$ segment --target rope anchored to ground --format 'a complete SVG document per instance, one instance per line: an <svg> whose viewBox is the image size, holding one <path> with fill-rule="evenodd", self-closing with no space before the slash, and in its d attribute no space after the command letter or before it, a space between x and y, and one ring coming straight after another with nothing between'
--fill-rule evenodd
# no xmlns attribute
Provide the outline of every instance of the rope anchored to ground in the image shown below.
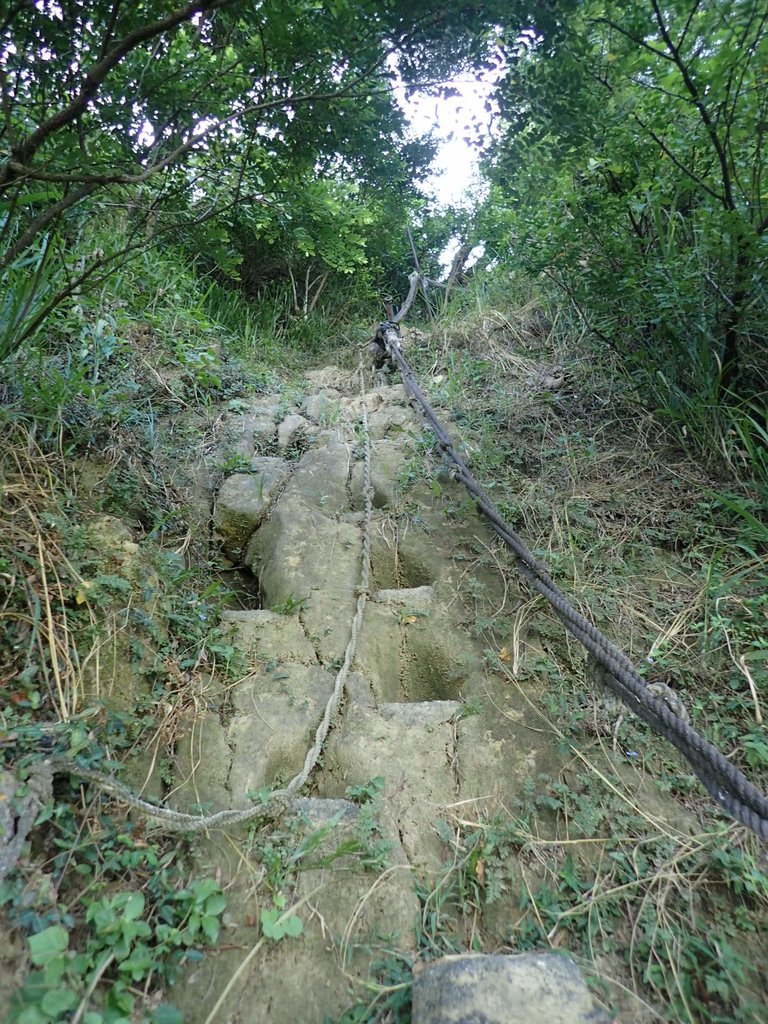
<svg viewBox="0 0 768 1024"><path fill-rule="evenodd" d="M465 487L496 533L513 552L519 569L532 588L547 600L570 633L578 639L603 668L602 680L629 708L669 741L682 753L709 794L732 816L764 840L768 842L768 798L755 786L713 745L689 725L677 701L642 678L628 657L578 611L558 588L543 566L505 520L474 478L420 387L402 351L399 325L409 306L407 299L398 314L379 325L370 347L374 360L384 358L401 371L404 384L418 412L433 431L439 447L453 465L456 477Z"/></svg>

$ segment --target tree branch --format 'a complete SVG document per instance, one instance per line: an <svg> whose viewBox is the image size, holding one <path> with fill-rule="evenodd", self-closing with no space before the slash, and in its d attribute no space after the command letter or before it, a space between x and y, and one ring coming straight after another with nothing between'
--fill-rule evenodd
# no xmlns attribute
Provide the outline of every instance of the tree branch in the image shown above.
<svg viewBox="0 0 768 1024"><path fill-rule="evenodd" d="M727 156L709 112L700 95L698 88L692 78L688 67L672 40L657 0L651 0L657 24L662 37L668 49L671 58L681 75L684 83L698 111L717 156L720 165L723 188L722 200L729 211L736 211L736 206L732 192L731 177Z"/></svg>
<svg viewBox="0 0 768 1024"><path fill-rule="evenodd" d="M717 191L681 161L665 142L637 113L633 112L632 116L635 121L659 146L662 151L671 161L674 165L696 184L723 205L725 197ZM613 88L610 83L587 68L588 73L601 85L613 94ZM584 64L580 58L576 57L577 62Z"/></svg>
<svg viewBox="0 0 768 1024"><path fill-rule="evenodd" d="M64 184L90 184L96 186L105 186L117 184L141 184L179 160L183 156L218 130L233 121L267 110L313 102L324 102L342 99L360 99L379 94L385 94L387 90L370 90L360 93L350 91L367 78L370 71L365 71L344 89L330 93L314 93L283 97L244 108L192 135L164 158L138 174L117 173L98 175L42 171L26 165L14 159L8 160L8 166L14 171L13 179L23 176L30 180ZM0 191L3 187L2 176L0 178Z"/></svg>
<svg viewBox="0 0 768 1024"><path fill-rule="evenodd" d="M672 56L646 42L643 38L637 37L619 24L606 17L591 19L591 24L604 24L613 29L623 36L635 45L650 52L655 56L672 62Z"/></svg>
<svg viewBox="0 0 768 1024"><path fill-rule="evenodd" d="M5 252L0 260L0 270L10 266L17 257L29 246L36 236L56 220L67 210L76 205L94 191L97 186L90 184L83 184L80 188L73 191L51 206L32 221L11 247Z"/></svg>
<svg viewBox="0 0 768 1024"><path fill-rule="evenodd" d="M397 313L390 319L395 323L399 323L408 313L414 301L421 278L418 270L413 270L409 276L409 292Z"/></svg>
<svg viewBox="0 0 768 1024"><path fill-rule="evenodd" d="M112 38L122 0L113 0L113 4L105 31L99 56L99 59L103 59L107 53L107 49Z"/></svg>
<svg viewBox="0 0 768 1024"><path fill-rule="evenodd" d="M198 14L214 10L232 2L232 0L193 0L185 6L177 9L164 18L150 24L141 26L120 39L112 50L86 71L79 93L71 103L44 121L11 152L11 158L0 173L0 185L7 183L16 173L13 169L14 164L26 165L49 137L81 115L108 75L127 54L143 43L174 28Z"/></svg>
<svg viewBox="0 0 768 1024"><path fill-rule="evenodd" d="M659 146L663 152L679 170L683 172L686 176L719 202L725 204L724 196L702 179L689 167L683 163L661 137L634 112L633 118L651 137Z"/></svg>
<svg viewBox="0 0 768 1024"><path fill-rule="evenodd" d="M681 50L693 19L700 6L701 0L694 0L694 3L689 14L682 32L677 44L678 51Z"/></svg>

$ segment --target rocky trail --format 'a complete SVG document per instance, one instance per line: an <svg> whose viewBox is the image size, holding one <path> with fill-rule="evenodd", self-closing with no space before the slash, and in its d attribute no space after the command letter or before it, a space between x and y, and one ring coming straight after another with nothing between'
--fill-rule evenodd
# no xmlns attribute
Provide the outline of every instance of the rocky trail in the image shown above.
<svg viewBox="0 0 768 1024"><path fill-rule="evenodd" d="M441 895L458 863L449 841L456 822L469 823L507 812L541 774L559 772L563 761L556 733L545 728L539 711L543 686L512 686L477 638L476 624L512 615L525 600L504 558L458 484L419 473L426 443L402 385L375 387L366 394L373 461L372 587L344 702L303 796L276 832L209 833L194 842L195 871L218 878L228 894L227 924L218 948L176 985L172 997L192 1024L217 1021L337 1022L350 1005L381 993L382 964L413 961L437 917L461 950L508 953L511 917L520 911L518 891L472 911ZM238 471L226 478L215 497L214 526L229 560L259 581L254 607L225 613L225 625L245 661L246 673L234 686L211 683L188 714L177 746L173 800L179 809L247 808L300 771L344 657L359 591L364 507L360 397L356 374L331 367L308 373L311 394L292 407L280 396L261 396L231 424L220 453L238 460ZM575 965L552 954L437 962L448 974L435 986L435 967L415 972L413 1020L601 1021ZM521 625L515 632L514 662L534 659L543 651L537 634ZM654 813L671 813L655 799Z"/></svg>

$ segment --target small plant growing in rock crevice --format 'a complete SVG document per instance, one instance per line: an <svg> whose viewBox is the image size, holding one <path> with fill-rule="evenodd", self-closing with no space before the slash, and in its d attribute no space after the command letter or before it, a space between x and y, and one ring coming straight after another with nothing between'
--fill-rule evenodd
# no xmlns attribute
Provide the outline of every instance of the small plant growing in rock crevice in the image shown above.
<svg viewBox="0 0 768 1024"><path fill-rule="evenodd" d="M299 613L306 605L310 597L295 598L291 593L285 600L274 605L270 610L279 615L287 616Z"/></svg>
<svg viewBox="0 0 768 1024"><path fill-rule="evenodd" d="M384 793L385 781L381 776L376 776L364 784L346 787L345 796L360 806L355 824L355 832L360 844L363 865L374 870L382 870L386 867L388 855L393 845L384 838L378 820Z"/></svg>

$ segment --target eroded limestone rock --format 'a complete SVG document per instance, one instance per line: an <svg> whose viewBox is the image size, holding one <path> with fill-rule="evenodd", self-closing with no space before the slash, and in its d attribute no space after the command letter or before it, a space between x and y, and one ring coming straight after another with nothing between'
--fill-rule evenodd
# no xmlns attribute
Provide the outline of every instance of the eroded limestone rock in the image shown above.
<svg viewBox="0 0 768 1024"><path fill-rule="evenodd" d="M366 397L366 407L369 415L374 414L387 406L403 406L407 404L408 398L404 385L400 384L384 385L367 390ZM358 384L351 397L346 400L350 414L355 417L360 416L361 401Z"/></svg>
<svg viewBox="0 0 768 1024"><path fill-rule="evenodd" d="M332 437L328 437L326 444L308 451L301 459L286 490L285 499L297 498L309 507L318 509L327 515L346 513L350 507L347 485L351 455L349 447Z"/></svg>
<svg viewBox="0 0 768 1024"><path fill-rule="evenodd" d="M497 696L497 708L488 707L483 714L465 716L459 723L457 733L457 765L462 797L482 800L485 811L490 814L509 802L512 795L522 791L527 779L533 779L551 765L542 763L542 756L537 756L542 745L537 740L534 722L528 723L524 714L513 705L502 704Z"/></svg>
<svg viewBox="0 0 768 1024"><path fill-rule="evenodd" d="M444 852L435 827L445 808L457 798L457 779L455 768L455 721L461 710L461 703L449 701L431 701L422 703L390 704L375 708L351 706L329 740L321 792L322 796L340 796L349 785L378 776L384 780L381 819L389 834L398 837L411 865L419 868L438 869Z"/></svg>
<svg viewBox="0 0 768 1024"><path fill-rule="evenodd" d="M266 609L257 610L227 611L222 613L222 626L233 630L233 643L244 655L250 667L254 669L258 663L276 660L285 660L301 664L309 665L318 663L316 653L303 628L297 614L281 615Z"/></svg>
<svg viewBox="0 0 768 1024"><path fill-rule="evenodd" d="M146 672L154 662L155 652L151 634L132 627L130 608L141 609L152 622L156 635L165 636L167 628L160 601L162 585L147 547L134 541L131 529L121 520L109 514L93 517L87 526L88 543L93 556L94 571L122 578L129 588L99 593L101 620L98 640L93 652L83 663L83 687L87 697L103 701L113 710L133 710L137 701L148 689ZM94 585L92 579L84 578L80 584L83 596L88 598Z"/></svg>
<svg viewBox="0 0 768 1024"><path fill-rule="evenodd" d="M312 426L305 417L297 414L291 414L283 419L277 427L277 441L278 451L282 455L301 450L307 446L312 430Z"/></svg>
<svg viewBox="0 0 768 1024"><path fill-rule="evenodd" d="M279 394L263 395L254 400L251 405L240 414L232 414L227 419L225 436L231 438L231 444L235 451L246 458L250 458L255 455L274 455L281 398Z"/></svg>
<svg viewBox="0 0 768 1024"><path fill-rule="evenodd" d="M413 998L411 1019L414 1024L555 1024L609 1024L610 1018L597 1007L576 965L566 957L555 954L530 953L517 956L469 954L445 957L437 961L419 964L414 970Z"/></svg>
<svg viewBox="0 0 768 1024"><path fill-rule="evenodd" d="M179 736L176 746L173 787L173 803L182 810L203 809L206 813L230 806L230 793L227 784L232 754L227 742L226 731L217 713L205 710L185 712L178 723Z"/></svg>
<svg viewBox="0 0 768 1024"><path fill-rule="evenodd" d="M395 507L402 496L401 473L406 461L406 455L402 442L398 444L377 442L372 449L371 470L371 482L374 494L373 503L375 508ZM364 480L364 468L362 462L356 462L352 467L350 483L350 492L354 508L361 510L364 506L363 484Z"/></svg>
<svg viewBox="0 0 768 1024"><path fill-rule="evenodd" d="M229 786L234 806L250 806L249 794L279 781L287 782L300 770L333 687L334 677L318 667L284 662L280 664L269 663L259 672L242 681L232 691L233 716L227 731L227 743L232 752Z"/></svg>
<svg viewBox="0 0 768 1024"><path fill-rule="evenodd" d="M369 430L374 441L393 436L406 434L414 436L418 433L418 425L414 423L412 413L408 409L396 406L385 406L369 416Z"/></svg>
<svg viewBox="0 0 768 1024"><path fill-rule="evenodd" d="M322 660L327 663L342 656L350 636L350 626L356 607L356 590L360 580L361 532L355 525L331 519L319 510L309 506L295 493L285 492L269 521L254 536L246 552L246 563L259 578L264 603L274 607L291 600L302 604L299 614L306 633Z"/></svg>
<svg viewBox="0 0 768 1024"><path fill-rule="evenodd" d="M265 455L275 448L277 433L277 425L275 419L274 412L262 412L241 417L238 422L237 429L239 436L235 444L235 451L239 454L249 458L255 455Z"/></svg>
<svg viewBox="0 0 768 1024"><path fill-rule="evenodd" d="M283 459L265 456L252 459L251 470L248 474L238 473L227 478L221 485L217 498L214 519L215 528L222 539L222 545L226 554L237 560L253 532L261 523L275 497L290 475L290 467Z"/></svg>
<svg viewBox="0 0 768 1024"><path fill-rule="evenodd" d="M365 608L364 619L356 660L359 669L371 682L376 699L381 702L412 702L453 700L467 695L467 683L472 673L473 653L465 638L457 630L445 608L435 598L434 590L430 585L413 588L378 590Z"/></svg>
<svg viewBox="0 0 768 1024"><path fill-rule="evenodd" d="M355 389L358 385L358 376L356 370L345 370L336 366L328 366L304 371L304 376L310 381L314 390L333 389L344 391Z"/></svg>

